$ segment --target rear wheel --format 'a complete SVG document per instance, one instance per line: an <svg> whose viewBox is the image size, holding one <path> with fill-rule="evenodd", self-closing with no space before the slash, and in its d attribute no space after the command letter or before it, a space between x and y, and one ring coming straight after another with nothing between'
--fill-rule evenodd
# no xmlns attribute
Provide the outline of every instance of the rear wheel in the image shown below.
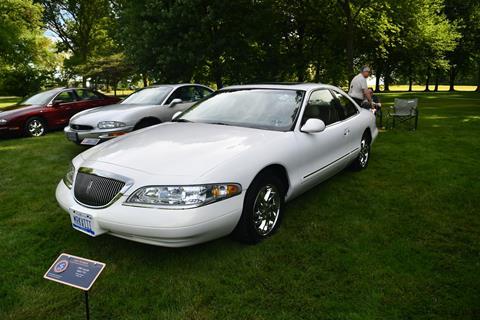
<svg viewBox="0 0 480 320"><path fill-rule="evenodd" d="M25 132L27 136L34 137L39 137L45 134L46 132L46 125L44 120L40 118L36 117L27 120L25 127Z"/></svg>
<svg viewBox="0 0 480 320"><path fill-rule="evenodd" d="M233 235L239 240L246 243L253 244L257 243L273 234L278 228L282 220L284 205L284 187L282 181L277 177L267 173L263 173L256 177L249 188L245 197L242 215L234 231Z"/></svg>
<svg viewBox="0 0 480 320"><path fill-rule="evenodd" d="M355 170L359 171L364 169L367 168L369 162L370 156L370 152L371 140L369 135L365 132L362 137L360 144L360 151L358 156L354 161L352 164L352 168Z"/></svg>

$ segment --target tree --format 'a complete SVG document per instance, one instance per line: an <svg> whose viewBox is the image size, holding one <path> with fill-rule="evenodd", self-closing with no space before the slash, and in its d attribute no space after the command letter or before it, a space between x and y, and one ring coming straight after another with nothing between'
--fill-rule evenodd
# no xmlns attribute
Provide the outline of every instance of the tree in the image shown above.
<svg viewBox="0 0 480 320"><path fill-rule="evenodd" d="M455 91L455 81L459 72L467 72L477 69L477 78L478 80L477 91L480 91L480 3L476 0L445 0L445 12L449 20L453 23L457 24L461 37L456 48L448 56L450 63L449 77L450 91Z"/></svg>
<svg viewBox="0 0 480 320"><path fill-rule="evenodd" d="M23 96L34 91L38 91L44 84L52 78L56 60L53 51L53 46L50 40L43 35L42 10L41 6L28 0L4 0L0 2L0 91L4 94L10 94Z"/></svg>
<svg viewBox="0 0 480 320"><path fill-rule="evenodd" d="M111 8L108 0L41 0L40 2L44 8L44 20L48 29L52 31L61 41L58 46L60 51L68 51L72 55L65 61L65 65L73 70L85 70L85 67L75 68L86 63L98 46L101 46L105 38L101 36L105 34L103 27L106 19L108 19ZM82 80L84 87L86 83L85 73Z"/></svg>

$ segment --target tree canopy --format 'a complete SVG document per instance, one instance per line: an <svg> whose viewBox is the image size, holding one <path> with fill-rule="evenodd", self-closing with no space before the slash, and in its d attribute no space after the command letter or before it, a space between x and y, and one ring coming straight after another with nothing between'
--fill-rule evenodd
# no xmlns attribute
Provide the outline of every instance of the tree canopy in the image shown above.
<svg viewBox="0 0 480 320"><path fill-rule="evenodd" d="M271 81L313 81L345 86L362 64L370 65L378 79L384 78L386 91L392 81L429 83L449 80L452 86L459 78L480 82L479 26L480 6L477 0L244 0L233 1L211 0L17 0L3 0L0 5L0 90L9 91L14 78L25 83L20 91L29 91L56 83L81 82L85 85L115 87L121 82L143 79L144 85L155 82L185 82L196 81L221 87L229 84ZM43 34L47 30L54 35L55 44Z"/></svg>

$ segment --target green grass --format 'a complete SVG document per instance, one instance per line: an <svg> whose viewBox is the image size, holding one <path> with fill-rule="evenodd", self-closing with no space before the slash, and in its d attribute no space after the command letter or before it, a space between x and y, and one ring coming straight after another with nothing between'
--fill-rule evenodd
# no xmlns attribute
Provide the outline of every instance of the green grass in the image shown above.
<svg viewBox="0 0 480 320"><path fill-rule="evenodd" d="M68 215L57 206L54 196L55 186L69 166L69 160L84 149L66 141L61 133L54 133L38 139L14 139L0 141L0 319L83 319L83 297L81 291L42 279L44 273L59 253L64 252L102 261L108 265L90 293L92 319L480 319L480 165L480 94L458 93L419 94L421 115L417 132L395 130L381 133L374 147L369 169L359 173L345 171L288 204L282 227L274 237L256 246L246 246L226 238L190 248L170 249L140 244L108 236L91 238L71 229ZM384 94L383 100L388 106L396 97L410 94Z"/></svg>
<svg viewBox="0 0 480 320"><path fill-rule="evenodd" d="M18 102L20 98L16 97L0 97L0 108L6 107L14 104Z"/></svg>

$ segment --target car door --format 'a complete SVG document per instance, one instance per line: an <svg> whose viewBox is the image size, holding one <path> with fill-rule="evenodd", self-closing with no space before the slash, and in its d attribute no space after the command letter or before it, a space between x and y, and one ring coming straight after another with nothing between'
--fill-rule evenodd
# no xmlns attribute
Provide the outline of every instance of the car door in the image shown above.
<svg viewBox="0 0 480 320"><path fill-rule="evenodd" d="M347 152L355 152L359 147L364 128L361 128L358 122L357 115L359 115L359 111L353 102L349 97L337 90L332 90L333 93L336 99L337 105L339 109L344 122L345 130L344 135L345 133Z"/></svg>
<svg viewBox="0 0 480 320"><path fill-rule="evenodd" d="M296 132L296 138L299 154L302 179L303 183L309 185L315 184L325 179L334 174L344 167L344 161L347 151L345 133L346 127L338 111L338 105L336 99L328 89L320 89L311 93L301 119L300 128L309 118L316 118L322 120L326 126L324 131L316 133L305 133L300 130Z"/></svg>
<svg viewBox="0 0 480 320"><path fill-rule="evenodd" d="M73 90L66 90L61 92L53 99L52 106L54 109L54 113L55 115L53 120L56 126L60 126L68 124L70 118L76 113L77 103L78 103L76 95Z"/></svg>

